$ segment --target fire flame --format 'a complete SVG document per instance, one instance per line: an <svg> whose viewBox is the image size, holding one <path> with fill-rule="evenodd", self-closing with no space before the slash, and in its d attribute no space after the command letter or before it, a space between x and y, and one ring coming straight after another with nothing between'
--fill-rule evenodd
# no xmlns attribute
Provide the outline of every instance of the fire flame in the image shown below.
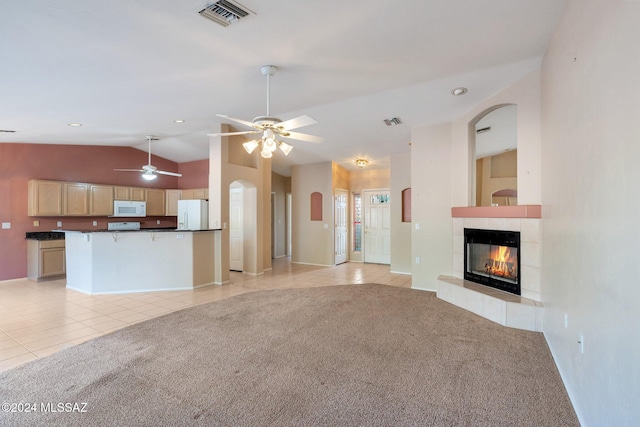
<svg viewBox="0 0 640 427"><path fill-rule="evenodd" d="M491 273L498 276L511 276L515 277L516 262L515 255L511 256L511 248L504 246L499 246L492 251L491 258L493 261L493 266L487 266Z"/></svg>

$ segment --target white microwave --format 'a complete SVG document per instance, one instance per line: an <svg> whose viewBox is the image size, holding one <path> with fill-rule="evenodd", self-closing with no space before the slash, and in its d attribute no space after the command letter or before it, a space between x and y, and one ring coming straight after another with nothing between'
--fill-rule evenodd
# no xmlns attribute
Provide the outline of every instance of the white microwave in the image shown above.
<svg viewBox="0 0 640 427"><path fill-rule="evenodd" d="M114 203L114 210L113 217L146 217L146 202L138 201L129 201L116 200Z"/></svg>

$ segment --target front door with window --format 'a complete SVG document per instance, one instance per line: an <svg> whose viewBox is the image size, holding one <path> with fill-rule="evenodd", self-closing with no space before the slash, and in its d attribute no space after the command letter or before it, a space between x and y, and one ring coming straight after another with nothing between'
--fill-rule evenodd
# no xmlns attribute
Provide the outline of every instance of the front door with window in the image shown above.
<svg viewBox="0 0 640 427"><path fill-rule="evenodd" d="M390 264L390 202L390 190L380 190L370 191L368 190L363 192L364 216L364 222L363 226L364 230L363 240L364 252L364 262L371 263Z"/></svg>

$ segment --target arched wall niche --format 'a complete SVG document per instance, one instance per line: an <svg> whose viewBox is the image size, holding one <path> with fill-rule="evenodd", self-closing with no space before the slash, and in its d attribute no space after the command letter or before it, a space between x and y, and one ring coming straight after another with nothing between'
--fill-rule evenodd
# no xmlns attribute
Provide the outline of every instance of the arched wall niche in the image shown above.
<svg viewBox="0 0 640 427"><path fill-rule="evenodd" d="M517 204L517 104L505 103L492 106L484 110L474 117L468 124L469 145L469 206L488 206L506 203ZM491 194L504 189L509 189L514 196L507 198L493 198Z"/></svg>

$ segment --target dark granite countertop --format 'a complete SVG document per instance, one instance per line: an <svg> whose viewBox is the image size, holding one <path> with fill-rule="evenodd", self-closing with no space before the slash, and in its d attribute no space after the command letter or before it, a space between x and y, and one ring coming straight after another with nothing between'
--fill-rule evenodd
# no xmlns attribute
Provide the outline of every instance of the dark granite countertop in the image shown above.
<svg viewBox="0 0 640 427"><path fill-rule="evenodd" d="M26 232L26 236L25 239L42 241L49 240L64 240L66 235L62 232L48 231L46 232Z"/></svg>

